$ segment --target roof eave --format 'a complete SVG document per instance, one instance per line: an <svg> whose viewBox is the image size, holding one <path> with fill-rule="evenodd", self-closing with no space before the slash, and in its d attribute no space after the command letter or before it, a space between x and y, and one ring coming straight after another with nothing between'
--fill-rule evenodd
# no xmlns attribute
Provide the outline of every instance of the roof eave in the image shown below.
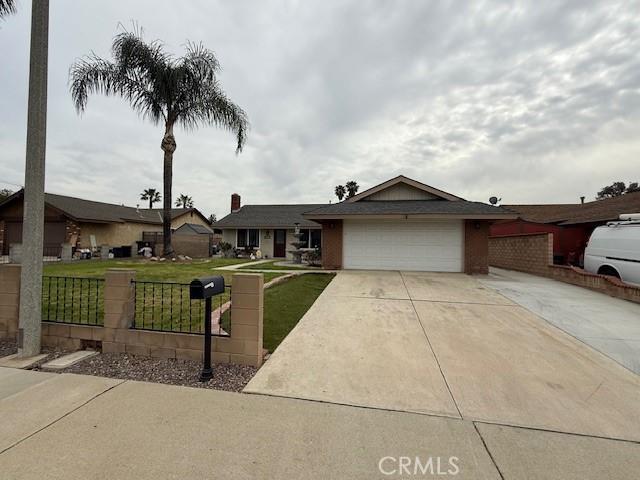
<svg viewBox="0 0 640 480"><path fill-rule="evenodd" d="M303 215L306 219L317 220L348 219L429 219L437 218L442 219L459 219L482 220L504 220L517 219L518 217L512 214L471 214L437 213L407 214L395 213L393 214L316 214L311 216Z"/></svg>

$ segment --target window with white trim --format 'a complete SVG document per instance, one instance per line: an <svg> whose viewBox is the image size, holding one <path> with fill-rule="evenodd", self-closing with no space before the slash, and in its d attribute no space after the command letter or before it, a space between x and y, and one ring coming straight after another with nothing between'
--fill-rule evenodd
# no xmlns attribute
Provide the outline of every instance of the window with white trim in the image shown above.
<svg viewBox="0 0 640 480"><path fill-rule="evenodd" d="M259 229L237 229L237 240L236 244L238 248L244 248L248 247L251 248L255 248L259 247Z"/></svg>
<svg viewBox="0 0 640 480"><path fill-rule="evenodd" d="M301 248L321 248L321 229L300 229L301 234L300 241L306 243Z"/></svg>

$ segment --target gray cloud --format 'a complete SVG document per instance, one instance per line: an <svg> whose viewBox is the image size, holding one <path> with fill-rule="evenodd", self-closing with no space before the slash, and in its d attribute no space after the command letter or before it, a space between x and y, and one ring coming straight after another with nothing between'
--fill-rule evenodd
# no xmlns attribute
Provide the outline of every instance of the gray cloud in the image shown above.
<svg viewBox="0 0 640 480"><path fill-rule="evenodd" d="M67 89L67 70L74 59L92 50L106 56L119 21L128 26L133 18L145 28L148 39L161 38L178 55L187 39L202 42L216 52L224 68L220 79L230 96L248 111L253 127L246 150L236 157L231 135L208 128L192 132L178 132L173 193L190 193L204 213L226 214L233 190L250 203L330 201L334 184L355 178L364 188L401 173L472 199L485 200L494 193L509 202L576 201L579 195L593 196L599 187L614 180L636 180L640 147L640 41L639 2L617 1L482 2L296 1L211 2L117 1L102 3L56 0L51 7L47 190L134 205L142 188L162 185L161 128L141 121L121 99L91 98L85 116L75 115ZM0 181L20 181L23 175L30 2L21 1L19 14L6 20L0 29L4 65L0 73Z"/></svg>

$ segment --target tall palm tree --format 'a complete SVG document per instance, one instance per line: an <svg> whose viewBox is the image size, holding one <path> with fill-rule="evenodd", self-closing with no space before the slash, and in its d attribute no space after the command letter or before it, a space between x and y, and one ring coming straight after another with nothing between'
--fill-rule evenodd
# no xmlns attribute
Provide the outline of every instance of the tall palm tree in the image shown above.
<svg viewBox="0 0 640 480"><path fill-rule="evenodd" d="M244 145L249 124L246 113L227 98L217 79L220 66L214 54L199 44L187 43L185 55L177 58L165 52L163 44L159 41L145 42L140 31L130 32L125 31L115 36L112 46L113 61L105 60L93 54L76 61L70 68L70 90L78 114L85 111L89 93L99 93L109 96L119 96L127 100L135 111L155 124L163 124L165 131L160 145L164 153L163 232L165 256L172 254L171 233L172 163L176 145L174 130L176 123L189 130L204 125L211 125L228 130L237 137L236 153L240 153Z"/></svg>
<svg viewBox="0 0 640 480"><path fill-rule="evenodd" d="M359 185L354 181L353 180L346 183L345 186L348 193L347 198L352 197L356 194L359 189Z"/></svg>
<svg viewBox="0 0 640 480"><path fill-rule="evenodd" d="M140 199L149 201L149 209L153 209L153 204L161 201L161 197L160 192L153 188L149 188L144 190L141 194Z"/></svg>
<svg viewBox="0 0 640 480"><path fill-rule="evenodd" d="M180 194L177 198L176 201L176 205L177 207L188 208L192 208L194 204L193 201L192 197L189 196L184 194Z"/></svg>
<svg viewBox="0 0 640 480"><path fill-rule="evenodd" d="M347 192L345 187L342 185L337 185L334 190L335 194L339 200L340 201L342 201L345 196Z"/></svg>
<svg viewBox="0 0 640 480"><path fill-rule="evenodd" d="M16 8L15 1L13 0L0 0L0 18L4 17L10 14L12 14L16 12Z"/></svg>

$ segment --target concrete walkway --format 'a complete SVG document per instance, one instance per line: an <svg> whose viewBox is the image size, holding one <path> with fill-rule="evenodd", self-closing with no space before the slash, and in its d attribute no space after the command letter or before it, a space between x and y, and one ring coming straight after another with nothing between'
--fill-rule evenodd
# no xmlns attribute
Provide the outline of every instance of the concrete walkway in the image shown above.
<svg viewBox="0 0 640 480"><path fill-rule="evenodd" d="M524 273L492 268L490 276L480 281L485 285L495 289L505 296L556 326L618 362L636 373L640 375L640 305L586 289L549 279Z"/></svg>
<svg viewBox="0 0 640 480"><path fill-rule="evenodd" d="M329 479L437 478L437 463L444 473L455 463L458 472L453 478L481 480L522 478L581 480L609 478L633 478L640 468L640 444L518 428L426 415L362 408L284 398L278 398L64 374L44 374L28 371L0 369L0 383L5 389L0 404L0 477L10 479L123 479L150 480L174 478L184 480L281 478L304 479ZM427 471L416 475L398 474L400 456L412 459L408 472L414 472L416 456Z"/></svg>
<svg viewBox="0 0 640 480"><path fill-rule="evenodd" d="M640 432L636 419L640 417L640 378L616 363L469 276L454 274L344 271L339 274L248 385L246 392L377 408L439 415L500 424L635 441L640 441Z"/></svg>

